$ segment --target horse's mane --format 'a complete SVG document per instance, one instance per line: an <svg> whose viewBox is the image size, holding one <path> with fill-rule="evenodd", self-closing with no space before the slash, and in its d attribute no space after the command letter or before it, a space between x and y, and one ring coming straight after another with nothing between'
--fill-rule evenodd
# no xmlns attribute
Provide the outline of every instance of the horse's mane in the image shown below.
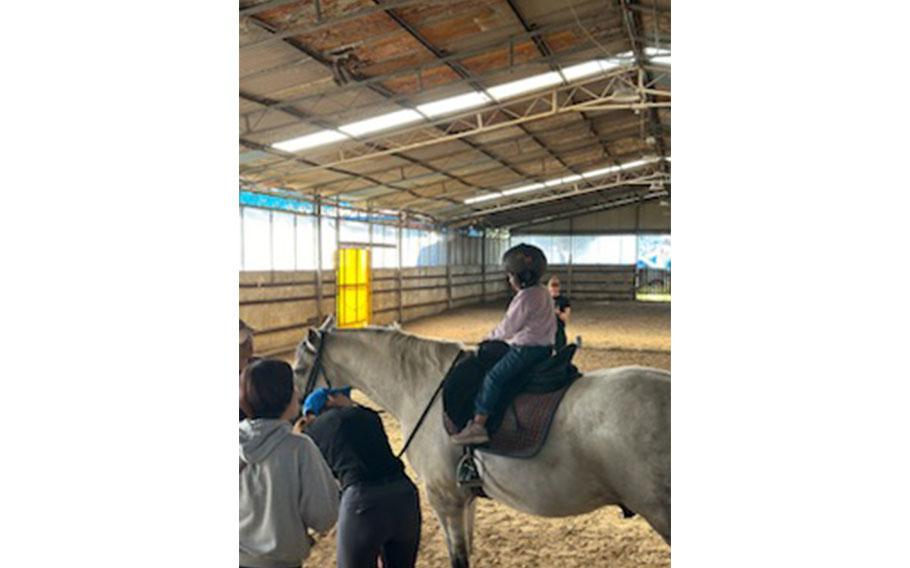
<svg viewBox="0 0 910 568"><path fill-rule="evenodd" d="M390 344L408 352L425 350L431 347L437 347L443 345L451 345L463 349L463 345L459 342L451 341L443 339L421 336L404 331L397 327L375 326L367 326L360 328L335 329L332 333L374 333L382 336L389 341Z"/></svg>

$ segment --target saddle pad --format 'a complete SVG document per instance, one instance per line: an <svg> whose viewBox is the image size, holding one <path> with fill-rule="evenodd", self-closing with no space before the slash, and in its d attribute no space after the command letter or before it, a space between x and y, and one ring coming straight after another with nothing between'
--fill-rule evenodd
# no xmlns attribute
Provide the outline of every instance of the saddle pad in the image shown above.
<svg viewBox="0 0 910 568"><path fill-rule="evenodd" d="M445 413L460 430L474 415L474 402L486 374L508 350L508 346L503 343L499 345L495 342L488 342L482 345L477 353L467 353L453 368L445 379L443 387L443 404ZM504 404L511 400L520 392L542 394L559 391L581 374L570 361L576 350L576 345L569 345L555 356L535 366L522 376L513 381L503 392ZM488 430L493 433L498 427L502 412L496 411L487 423Z"/></svg>
<svg viewBox="0 0 910 568"><path fill-rule="evenodd" d="M488 444L476 447L477 451L514 458L530 458L537 454L545 443L555 413L565 393L574 380L557 390L543 394L529 393L522 393L517 396L505 411L501 419L498 429L491 433L491 439ZM446 430L450 435L460 430L445 412L444 423Z"/></svg>

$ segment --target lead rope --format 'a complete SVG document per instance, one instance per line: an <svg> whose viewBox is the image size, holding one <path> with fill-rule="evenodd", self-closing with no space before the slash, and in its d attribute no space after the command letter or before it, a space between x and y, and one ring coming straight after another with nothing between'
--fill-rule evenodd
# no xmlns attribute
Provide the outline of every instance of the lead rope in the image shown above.
<svg viewBox="0 0 910 568"><path fill-rule="evenodd" d="M414 428L409 435L403 447L396 457L400 459L407 450L415 435L421 426L434 402L446 381L461 358L464 352L460 350L452 362L448 370L443 377L422 413Z"/></svg>

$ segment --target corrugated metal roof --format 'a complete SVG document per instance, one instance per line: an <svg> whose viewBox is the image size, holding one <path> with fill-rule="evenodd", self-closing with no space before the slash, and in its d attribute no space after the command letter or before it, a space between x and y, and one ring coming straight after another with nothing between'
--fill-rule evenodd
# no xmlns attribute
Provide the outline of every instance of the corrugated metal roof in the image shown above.
<svg viewBox="0 0 910 568"><path fill-rule="evenodd" d="M565 213L607 203L617 195L645 196L644 183L593 190L587 180L468 205L463 200L520 185L552 179L648 156L670 155L670 124L669 95L670 68L646 63L601 79L590 79L471 111L373 134L366 137L289 154L272 149L272 143L455 95L583 62L657 46L669 50L670 2L520 0L375 0L320 0L318 18L315 2L267 0L240 3L240 104L241 182L260 188L287 188L305 195L338 196L373 207L400 207L429 214L444 222L506 227L517 219ZM640 94L638 109L614 109L616 93L626 92L630 86L651 89ZM669 162L657 162L639 175L661 174L669 191ZM551 102L559 112L544 112Z"/></svg>

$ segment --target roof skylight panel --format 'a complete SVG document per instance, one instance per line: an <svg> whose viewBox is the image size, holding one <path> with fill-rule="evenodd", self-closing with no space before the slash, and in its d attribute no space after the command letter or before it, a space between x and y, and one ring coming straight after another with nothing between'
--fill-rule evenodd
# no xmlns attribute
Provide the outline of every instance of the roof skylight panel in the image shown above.
<svg viewBox="0 0 910 568"><path fill-rule="evenodd" d="M534 183L502 191L502 196L509 196L530 191L532 191L546 187L544 183Z"/></svg>
<svg viewBox="0 0 910 568"><path fill-rule="evenodd" d="M487 89L488 94L498 101L518 95L531 92L564 82L561 75L558 71L552 71L546 73L535 75L522 79L501 84Z"/></svg>
<svg viewBox="0 0 910 568"><path fill-rule="evenodd" d="M471 204L490 200L499 198L503 196L502 192L493 192L495 193L486 194L466 199L464 201L465 204Z"/></svg>
<svg viewBox="0 0 910 568"><path fill-rule="evenodd" d="M649 58L650 62L666 65L670 65L671 62L670 57L670 50L668 49L651 47L646 47L643 51L644 55Z"/></svg>
<svg viewBox="0 0 910 568"><path fill-rule="evenodd" d="M485 91L474 91L418 105L415 109L403 109L343 125L335 129L328 129L272 144L277 149L292 152L334 143L352 137L358 137L486 105L494 100L498 102L517 96L561 84L608 72L631 63L632 52L625 52L608 59L597 59L566 67L559 71L551 71L493 86ZM645 47L645 53L651 55L653 62L665 56L669 64L669 50Z"/></svg>
<svg viewBox="0 0 910 568"><path fill-rule="evenodd" d="M663 158L649 157L593 170L579 174L574 174L541 182L533 183L502 191L471 198L464 200L464 204L470 204L537 190L576 182L582 179L590 179L600 177L621 171L632 169L658 161Z"/></svg>
<svg viewBox="0 0 910 568"><path fill-rule="evenodd" d="M484 105L491 101L490 97L482 92L473 91L471 92L419 105L416 107L419 112L431 118Z"/></svg>
<svg viewBox="0 0 910 568"><path fill-rule="evenodd" d="M358 137L391 128L423 120L424 116L416 111L411 109L404 109L340 126L338 129L342 132L351 136Z"/></svg>
<svg viewBox="0 0 910 568"><path fill-rule="evenodd" d="M272 147L287 152L294 152L336 142L348 138L347 136L335 130L323 130L284 141L272 144Z"/></svg>

